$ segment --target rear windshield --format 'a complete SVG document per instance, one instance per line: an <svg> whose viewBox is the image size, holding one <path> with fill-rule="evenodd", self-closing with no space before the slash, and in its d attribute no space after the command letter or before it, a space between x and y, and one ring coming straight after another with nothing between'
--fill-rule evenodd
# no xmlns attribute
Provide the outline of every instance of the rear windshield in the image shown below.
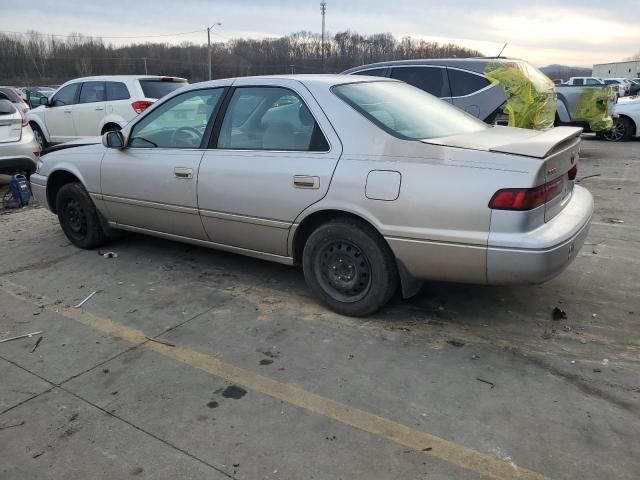
<svg viewBox="0 0 640 480"><path fill-rule="evenodd" d="M426 139L479 131L488 128L485 123L455 107L419 89L402 82L377 82L373 81L340 85L333 87L333 91L342 99L374 123L393 135L406 139Z"/></svg>
<svg viewBox="0 0 640 480"><path fill-rule="evenodd" d="M19 94L17 94L13 88L7 87L0 87L0 92L1 92L11 101L15 103L21 101Z"/></svg>
<svg viewBox="0 0 640 480"><path fill-rule="evenodd" d="M158 99L188 84L188 82L184 80L176 80L168 81L159 79L157 80L141 80L139 81L143 91L144 96L147 98L153 98Z"/></svg>

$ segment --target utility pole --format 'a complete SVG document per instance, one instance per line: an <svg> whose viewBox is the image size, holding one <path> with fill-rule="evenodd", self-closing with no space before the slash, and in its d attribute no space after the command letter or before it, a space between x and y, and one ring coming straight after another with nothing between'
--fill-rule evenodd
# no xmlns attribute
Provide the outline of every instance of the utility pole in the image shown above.
<svg viewBox="0 0 640 480"><path fill-rule="evenodd" d="M147 62L147 57L142 57L142 59L144 63L144 69L145 75L148 75Z"/></svg>
<svg viewBox="0 0 640 480"><path fill-rule="evenodd" d="M322 19L322 36L321 41L322 61L322 71L324 74L325 68L325 25L326 5L326 1L322 0L322 2L320 3Z"/></svg>
<svg viewBox="0 0 640 480"><path fill-rule="evenodd" d="M212 25L213 26L207 27L208 50L208 79L211 80L212 78L212 60L211 41L210 37L211 29L215 26L220 26L223 24L219 22L217 22Z"/></svg>

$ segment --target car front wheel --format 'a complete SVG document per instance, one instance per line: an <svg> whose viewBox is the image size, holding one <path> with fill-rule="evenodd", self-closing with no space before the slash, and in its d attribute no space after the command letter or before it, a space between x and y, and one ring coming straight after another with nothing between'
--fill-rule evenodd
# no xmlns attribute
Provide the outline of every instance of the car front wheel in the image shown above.
<svg viewBox="0 0 640 480"><path fill-rule="evenodd" d="M35 124L31 124L34 136L41 150L43 150L47 148L48 144L39 126Z"/></svg>
<svg viewBox="0 0 640 480"><path fill-rule="evenodd" d="M634 129L631 120L625 117L618 117L616 122L611 130L603 134L603 136L606 140L611 141L617 142L622 141L626 141L630 140L634 133Z"/></svg>
<svg viewBox="0 0 640 480"><path fill-rule="evenodd" d="M391 298L395 292L398 284L398 274L393 254L383 238L369 225L357 219L345 218L331 221L320 226L310 235L304 247L302 263L306 282L315 295L326 305L339 314L358 317L370 315L384 306Z"/></svg>
<svg viewBox="0 0 640 480"><path fill-rule="evenodd" d="M95 248L106 243L107 238L102 228L97 211L89 195L84 188L79 182L72 182L62 186L58 192L56 198L56 209L60 224L65 234L72 243L80 248L87 249Z"/></svg>

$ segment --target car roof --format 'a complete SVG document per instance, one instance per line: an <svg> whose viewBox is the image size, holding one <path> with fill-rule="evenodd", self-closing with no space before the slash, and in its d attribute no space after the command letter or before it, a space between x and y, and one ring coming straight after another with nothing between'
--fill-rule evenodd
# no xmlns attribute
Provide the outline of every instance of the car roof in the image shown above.
<svg viewBox="0 0 640 480"><path fill-rule="evenodd" d="M357 76L357 77L338 74L295 74L293 75L268 75L244 77L238 77L200 82L191 84L187 87L183 87L182 91L186 90L203 88L209 85L215 86L219 86L219 82L223 80L231 84L238 80L245 81L249 79L258 86L262 80L293 80L311 86L322 86L320 85L330 86L349 83L357 83L375 81L397 82L398 80L381 77Z"/></svg>
<svg viewBox="0 0 640 480"><path fill-rule="evenodd" d="M341 73L348 74L364 70L397 66L432 65L445 66L464 69L482 73L491 61L497 60L506 62L510 61L517 62L523 61L517 58L501 57L471 57L469 58L452 58L430 59L395 60L375 63L354 67Z"/></svg>
<svg viewBox="0 0 640 480"><path fill-rule="evenodd" d="M168 76L148 75L99 75L101 76L96 76L80 77L69 80L65 84L80 82L93 81L106 81L108 80L113 81L140 80L153 80L165 78L171 78L177 80L182 80L186 81L186 79L181 77Z"/></svg>

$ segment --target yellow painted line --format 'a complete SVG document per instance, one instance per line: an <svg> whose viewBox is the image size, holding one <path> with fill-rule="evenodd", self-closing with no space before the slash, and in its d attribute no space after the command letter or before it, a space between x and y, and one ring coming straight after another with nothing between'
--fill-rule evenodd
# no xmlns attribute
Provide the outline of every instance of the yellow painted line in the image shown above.
<svg viewBox="0 0 640 480"><path fill-rule="evenodd" d="M104 333L109 334L133 344L138 344L144 348L239 385L363 431L383 437L405 447L442 460L451 464L496 480L549 480L545 476L490 455L468 448L434 435L414 429L389 419L344 404L222 361L212 356L178 346L173 347L154 342L149 342L145 333L136 329L120 324L108 318L95 315L83 310L60 304L56 304L50 299L43 297L38 298L24 287L9 281L1 281L0 290L16 298L35 305L45 305L45 309Z"/></svg>

